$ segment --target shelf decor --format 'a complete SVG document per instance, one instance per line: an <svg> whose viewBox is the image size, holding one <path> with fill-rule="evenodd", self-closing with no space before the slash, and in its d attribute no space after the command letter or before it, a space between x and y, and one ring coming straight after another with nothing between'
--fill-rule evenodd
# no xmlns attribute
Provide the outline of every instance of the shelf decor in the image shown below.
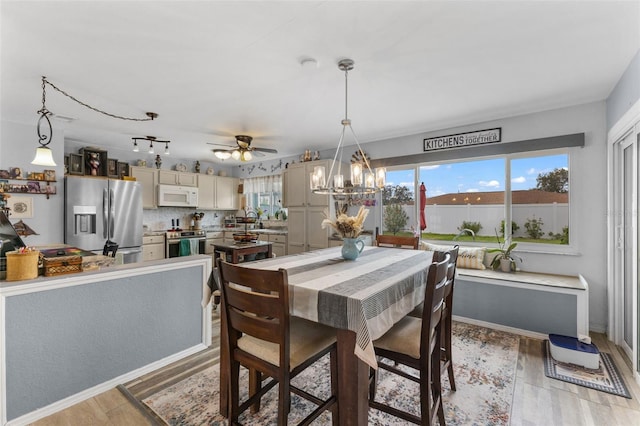
<svg viewBox="0 0 640 426"><path fill-rule="evenodd" d="M12 196L7 199L7 207L10 208L11 214L11 219L33 218L33 197L16 196Z"/></svg>

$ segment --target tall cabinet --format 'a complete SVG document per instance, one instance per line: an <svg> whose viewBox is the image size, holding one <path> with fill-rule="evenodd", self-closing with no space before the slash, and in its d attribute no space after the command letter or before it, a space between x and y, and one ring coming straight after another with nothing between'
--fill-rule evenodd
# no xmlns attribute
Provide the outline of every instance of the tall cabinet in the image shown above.
<svg viewBox="0 0 640 426"><path fill-rule="evenodd" d="M310 188L310 176L315 166L325 166L327 174L331 165L331 160L320 160L318 161L306 162L289 165L283 174L284 190L284 204L288 209L288 249L287 254L294 254L329 247L329 228L322 229L321 224L325 217L324 210L331 211L330 196L313 194Z"/></svg>

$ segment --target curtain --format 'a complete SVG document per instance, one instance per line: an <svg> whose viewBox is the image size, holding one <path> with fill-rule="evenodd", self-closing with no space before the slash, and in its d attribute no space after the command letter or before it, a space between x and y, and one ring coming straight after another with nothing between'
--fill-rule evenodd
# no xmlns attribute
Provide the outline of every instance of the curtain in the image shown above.
<svg viewBox="0 0 640 426"><path fill-rule="evenodd" d="M244 195L256 193L263 193L282 192L282 175L271 175L262 177L248 178L244 179L243 184L243 193Z"/></svg>

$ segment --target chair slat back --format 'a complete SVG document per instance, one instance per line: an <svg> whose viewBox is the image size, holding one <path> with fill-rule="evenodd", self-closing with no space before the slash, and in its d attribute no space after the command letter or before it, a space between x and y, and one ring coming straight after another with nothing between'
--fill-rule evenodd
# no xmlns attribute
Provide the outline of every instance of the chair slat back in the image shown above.
<svg viewBox="0 0 640 426"><path fill-rule="evenodd" d="M242 267L218 259L218 265L222 290L223 311L226 312L229 331L246 334L270 342L288 345L289 313L288 279L286 270L271 271Z"/></svg>
<svg viewBox="0 0 640 426"><path fill-rule="evenodd" d="M422 321L421 340L421 359L426 359L431 353L430 347L434 344L434 331L441 319L443 307L444 294L447 281L447 273L451 256L447 252L442 260L433 262L428 268Z"/></svg>
<svg viewBox="0 0 640 426"><path fill-rule="evenodd" d="M413 249L417 250L419 246L419 237L414 237L400 236L384 234L380 234L376 236L376 242L377 246L382 247L389 247L404 248Z"/></svg>
<svg viewBox="0 0 640 426"><path fill-rule="evenodd" d="M446 302L449 306L449 297L452 296L458 257L459 247L457 244L455 247L448 251L434 251L433 257L433 261L441 261L446 257L446 253L450 255L449 262L447 269L447 279L444 297Z"/></svg>

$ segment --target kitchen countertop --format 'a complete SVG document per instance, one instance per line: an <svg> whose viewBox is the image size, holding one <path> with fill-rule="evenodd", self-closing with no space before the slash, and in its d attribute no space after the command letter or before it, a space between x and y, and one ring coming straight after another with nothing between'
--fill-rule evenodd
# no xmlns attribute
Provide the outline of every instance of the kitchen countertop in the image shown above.
<svg viewBox="0 0 640 426"><path fill-rule="evenodd" d="M285 235L289 234L287 229L276 229L264 228L262 229L247 229L247 232L261 234ZM244 227L227 228L219 227L206 227L202 229L207 233L220 232L243 232L245 231ZM167 231L144 231L143 236L165 236Z"/></svg>

